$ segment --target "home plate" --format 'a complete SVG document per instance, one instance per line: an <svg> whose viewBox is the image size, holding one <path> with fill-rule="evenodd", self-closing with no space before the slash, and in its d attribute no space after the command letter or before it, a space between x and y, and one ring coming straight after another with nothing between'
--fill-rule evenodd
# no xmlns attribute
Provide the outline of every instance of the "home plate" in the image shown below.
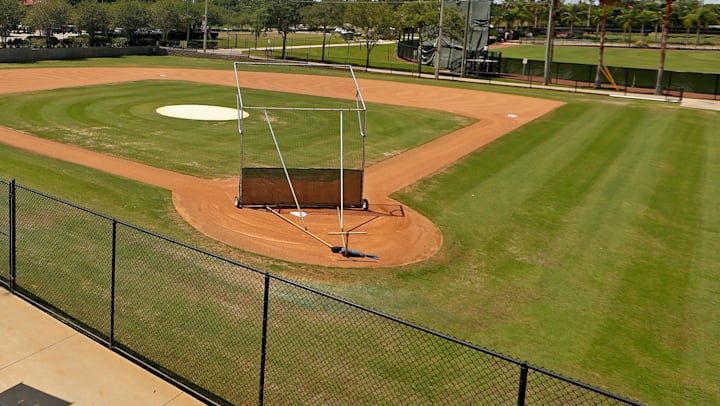
<svg viewBox="0 0 720 406"><path fill-rule="evenodd" d="M513 113L506 115L511 118L514 118L518 116L515 114L511 114Z"/></svg>
<svg viewBox="0 0 720 406"><path fill-rule="evenodd" d="M183 119L218 121L234 120L238 119L238 109L207 105L171 105L161 107L156 109L157 113L164 116ZM243 112L243 118L246 118L250 115L246 112Z"/></svg>
<svg viewBox="0 0 720 406"><path fill-rule="evenodd" d="M301 212L295 211L291 211L290 214L297 217L302 217L300 218L307 216L307 213L305 212L299 211Z"/></svg>

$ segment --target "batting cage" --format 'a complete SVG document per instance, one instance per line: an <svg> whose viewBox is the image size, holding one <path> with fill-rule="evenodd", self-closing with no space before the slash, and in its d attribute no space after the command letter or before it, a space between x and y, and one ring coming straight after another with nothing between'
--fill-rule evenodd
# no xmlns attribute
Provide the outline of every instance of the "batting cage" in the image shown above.
<svg viewBox="0 0 720 406"><path fill-rule="evenodd" d="M350 65L327 65L261 62L234 62L237 84L238 126L240 137L240 175L235 203L236 207L250 206L293 207L367 207L367 202L363 197L363 184L365 160L366 114L367 110L354 73ZM308 93L307 89L293 87L292 78L294 74L316 74L320 94L324 86L331 86L335 98L299 95L300 91ZM283 80L274 85L279 91L262 91L253 89L252 72L259 70L266 71L282 64Z"/></svg>

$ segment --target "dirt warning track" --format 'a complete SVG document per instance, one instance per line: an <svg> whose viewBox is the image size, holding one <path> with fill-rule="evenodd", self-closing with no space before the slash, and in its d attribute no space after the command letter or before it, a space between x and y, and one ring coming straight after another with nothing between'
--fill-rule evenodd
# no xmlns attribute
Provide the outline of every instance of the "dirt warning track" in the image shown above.
<svg viewBox="0 0 720 406"><path fill-rule="evenodd" d="M345 210L345 230L368 233L350 236L350 248L380 256L378 261L363 258L351 259L332 253L324 243L341 246L341 237L330 233L340 231L338 213L334 210L313 210L304 218L312 237L268 210L234 208L233 201L237 188L237 179L202 179L46 140L0 126L0 142L55 158L76 163L171 190L173 203L179 214L197 230L223 243L259 254L292 262L338 267L383 267L404 265L429 258L442 247L442 234L438 227L417 212L390 199L390 194L446 167L501 136L557 108L561 102L485 92L369 79L358 79L365 101L439 110L475 118L478 122L366 169L364 195L372 203L369 211ZM178 80L236 86L233 71L151 68L70 68L66 69L7 69L0 76L0 94L143 80ZM342 78L256 72L245 72L244 87L331 97L346 97L346 92L338 92ZM278 214L300 225L300 219L283 210Z"/></svg>

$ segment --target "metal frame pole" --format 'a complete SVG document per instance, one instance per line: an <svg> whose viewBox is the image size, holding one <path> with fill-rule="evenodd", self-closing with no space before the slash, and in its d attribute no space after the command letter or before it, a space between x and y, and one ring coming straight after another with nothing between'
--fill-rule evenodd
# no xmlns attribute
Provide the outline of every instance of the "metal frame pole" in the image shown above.
<svg viewBox="0 0 720 406"><path fill-rule="evenodd" d="M259 392L258 405L262 406L264 403L264 392L265 380L267 340L268 322L269 294L269 290L270 276L266 272L264 279L263 317L262 332L261 354L260 367L260 373Z"/></svg>
<svg viewBox="0 0 720 406"><path fill-rule="evenodd" d="M527 384L528 366L527 362L524 362L521 366L518 392L518 396L517 405L520 406L524 406L525 404Z"/></svg>
<svg viewBox="0 0 720 406"><path fill-rule="evenodd" d="M344 144L343 119L343 111L340 111L340 228L341 232L344 231L344 148Z"/></svg>
<svg viewBox="0 0 720 406"><path fill-rule="evenodd" d="M9 261L9 289L11 293L14 293L16 276L16 229L16 182L13 178L9 184Z"/></svg>
<svg viewBox="0 0 720 406"><path fill-rule="evenodd" d="M116 287L116 267L117 245L117 221L113 219L112 226L112 242L111 275L111 287L110 320L109 348L113 349L114 345L115 321Z"/></svg>

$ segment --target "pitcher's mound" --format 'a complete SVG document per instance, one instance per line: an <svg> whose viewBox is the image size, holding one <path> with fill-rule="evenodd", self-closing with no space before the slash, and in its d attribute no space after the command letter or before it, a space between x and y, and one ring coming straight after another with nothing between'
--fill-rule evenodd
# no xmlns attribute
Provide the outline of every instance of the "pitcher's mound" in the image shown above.
<svg viewBox="0 0 720 406"><path fill-rule="evenodd" d="M217 106L205 105L171 105L158 108L156 112L161 115L175 118L197 120L224 121L234 120L238 119L239 113L237 109ZM250 115L246 112L243 112L243 118L246 118Z"/></svg>

